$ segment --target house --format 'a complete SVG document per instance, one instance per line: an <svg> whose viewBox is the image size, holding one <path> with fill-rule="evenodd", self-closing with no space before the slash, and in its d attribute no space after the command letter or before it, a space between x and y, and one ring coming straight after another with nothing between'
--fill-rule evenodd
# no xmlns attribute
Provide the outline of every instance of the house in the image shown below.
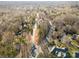
<svg viewBox="0 0 79 59"><path fill-rule="evenodd" d="M73 40L77 39L77 34L74 34L72 37Z"/></svg>
<svg viewBox="0 0 79 59"><path fill-rule="evenodd" d="M75 55L76 58L79 58L79 52L76 52Z"/></svg>
<svg viewBox="0 0 79 59"><path fill-rule="evenodd" d="M67 54L66 53L68 50L68 48L60 48L53 46L55 47L53 47L50 49L49 49L51 53L52 53L58 57L66 57Z"/></svg>

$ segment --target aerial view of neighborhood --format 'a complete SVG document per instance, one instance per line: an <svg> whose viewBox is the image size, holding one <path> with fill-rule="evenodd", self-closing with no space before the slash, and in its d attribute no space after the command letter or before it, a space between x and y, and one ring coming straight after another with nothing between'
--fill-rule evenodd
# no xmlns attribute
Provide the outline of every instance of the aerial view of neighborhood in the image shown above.
<svg viewBox="0 0 79 59"><path fill-rule="evenodd" d="M0 58L79 58L79 2L77 1L0 1Z"/></svg>

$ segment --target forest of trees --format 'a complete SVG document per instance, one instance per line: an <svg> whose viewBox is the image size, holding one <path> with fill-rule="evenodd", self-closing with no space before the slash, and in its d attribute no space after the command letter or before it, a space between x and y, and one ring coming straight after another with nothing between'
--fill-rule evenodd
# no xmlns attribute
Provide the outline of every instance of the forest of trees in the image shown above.
<svg viewBox="0 0 79 59"><path fill-rule="evenodd" d="M42 6L44 5L41 6L39 5L39 7L35 7L35 5L30 5L28 8L26 3L26 6L21 5L23 6L19 7L21 6L13 6L13 8L11 4L11 6L6 5L7 3L5 5L1 5L0 3L0 58L13 58L11 57L16 58L33 58L31 57L40 58L71 58L77 57L79 58L79 27L79 7L78 5L72 6L68 4L69 5L57 6L51 7L54 5L50 4L45 6L46 5ZM38 3L40 4L41 4L42 3Z"/></svg>

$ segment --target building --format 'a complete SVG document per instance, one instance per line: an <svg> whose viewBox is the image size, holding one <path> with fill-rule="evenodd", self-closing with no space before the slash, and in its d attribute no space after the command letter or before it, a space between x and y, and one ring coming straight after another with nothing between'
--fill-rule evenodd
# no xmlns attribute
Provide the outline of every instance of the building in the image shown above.
<svg viewBox="0 0 79 59"><path fill-rule="evenodd" d="M79 58L79 52L76 52L75 55L76 58Z"/></svg>
<svg viewBox="0 0 79 59"><path fill-rule="evenodd" d="M50 48L50 52L57 56L57 57L61 57L65 58L67 56L66 52L68 51L68 48L58 48L54 46L54 48L53 46L51 50Z"/></svg>

